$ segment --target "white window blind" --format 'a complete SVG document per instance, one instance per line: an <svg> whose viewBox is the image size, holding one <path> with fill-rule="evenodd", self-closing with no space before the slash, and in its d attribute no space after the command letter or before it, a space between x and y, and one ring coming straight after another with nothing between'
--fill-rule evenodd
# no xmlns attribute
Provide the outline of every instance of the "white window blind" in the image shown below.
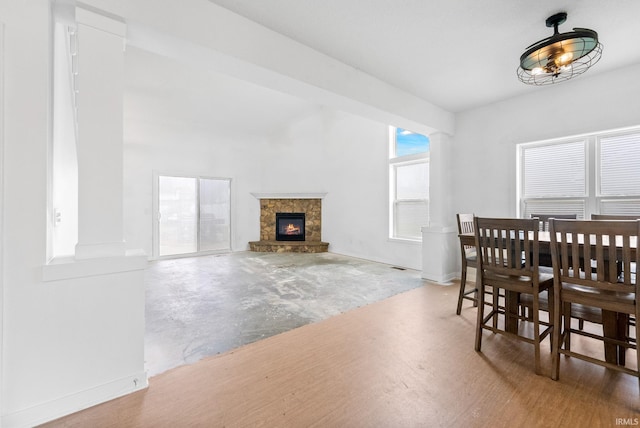
<svg viewBox="0 0 640 428"><path fill-rule="evenodd" d="M600 201L599 214L624 215L638 215L640 212L640 199L604 199Z"/></svg>
<svg viewBox="0 0 640 428"><path fill-rule="evenodd" d="M522 218L529 218L535 215L552 215L575 214L577 218L581 219L585 218L585 201L582 199L575 200L571 199L532 199L523 201L524 208Z"/></svg>
<svg viewBox="0 0 640 428"><path fill-rule="evenodd" d="M520 176L521 182L519 188L519 216L528 217L532 214L574 214L579 218L589 219L592 214L629 215L640 216L640 126L621 130L594 133L570 139L524 144L520 146L519 155Z"/></svg>
<svg viewBox="0 0 640 428"><path fill-rule="evenodd" d="M586 194L585 141L575 141L566 143L527 147L523 149L523 158L524 198L549 197L582 197Z"/></svg>
<svg viewBox="0 0 640 428"><path fill-rule="evenodd" d="M421 201L398 201L395 205L396 228L395 235L397 237L417 239L421 238L421 229L425 224L427 218L428 220L428 209L429 211L428 201L423 200Z"/></svg>
<svg viewBox="0 0 640 428"><path fill-rule="evenodd" d="M416 163L396 166L396 199L427 199L429 196L429 172L428 167L430 165L426 162Z"/></svg>
<svg viewBox="0 0 640 428"><path fill-rule="evenodd" d="M599 142L600 156L600 194L604 196L640 196L640 133L623 135L600 138Z"/></svg>

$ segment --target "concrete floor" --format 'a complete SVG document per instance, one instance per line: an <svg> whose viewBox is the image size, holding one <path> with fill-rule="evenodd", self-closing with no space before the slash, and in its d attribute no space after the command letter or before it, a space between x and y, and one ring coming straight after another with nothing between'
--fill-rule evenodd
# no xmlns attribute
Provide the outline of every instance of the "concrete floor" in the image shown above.
<svg viewBox="0 0 640 428"><path fill-rule="evenodd" d="M146 316L145 359L149 377L174 367L192 363L209 356L311 323L319 321L341 313L423 285L419 271L398 269L392 266L329 253L314 254L239 252L228 254L154 261L150 263L145 275L146 293Z"/></svg>

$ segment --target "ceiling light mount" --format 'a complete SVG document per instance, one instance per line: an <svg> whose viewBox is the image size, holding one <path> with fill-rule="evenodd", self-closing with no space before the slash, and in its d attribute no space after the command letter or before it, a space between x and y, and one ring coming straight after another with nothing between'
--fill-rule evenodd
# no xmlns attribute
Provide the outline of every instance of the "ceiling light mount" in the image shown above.
<svg viewBox="0 0 640 428"><path fill-rule="evenodd" d="M554 28L554 34L529 46L520 58L520 65L517 71L518 77L523 83L534 85L547 85L570 79L583 73L600 59L602 51L602 46L599 42L597 33L593 30L582 28L574 28L572 32L559 33L558 27L567 20L567 12L561 12L548 17L545 26Z"/></svg>

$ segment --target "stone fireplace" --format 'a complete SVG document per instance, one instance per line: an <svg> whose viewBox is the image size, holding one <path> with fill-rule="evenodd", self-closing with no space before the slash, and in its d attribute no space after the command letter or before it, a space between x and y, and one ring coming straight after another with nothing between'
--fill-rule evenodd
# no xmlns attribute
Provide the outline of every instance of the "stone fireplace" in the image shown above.
<svg viewBox="0 0 640 428"><path fill-rule="evenodd" d="M272 252L305 252L310 253L327 252L329 244L321 241L321 204L324 194L320 193L315 194L253 194L260 202L260 241L249 242L251 251ZM280 223L280 228L278 228L278 221L281 217L284 221Z"/></svg>

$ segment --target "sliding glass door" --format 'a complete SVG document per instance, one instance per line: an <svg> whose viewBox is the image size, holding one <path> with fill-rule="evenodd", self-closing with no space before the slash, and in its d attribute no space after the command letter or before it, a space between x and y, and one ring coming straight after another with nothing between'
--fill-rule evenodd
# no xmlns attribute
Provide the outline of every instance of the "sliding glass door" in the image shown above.
<svg viewBox="0 0 640 428"><path fill-rule="evenodd" d="M159 175L157 185L157 204L158 210L156 234L156 256L166 256L216 251L230 250L230 180L198 177L171 176Z"/></svg>

